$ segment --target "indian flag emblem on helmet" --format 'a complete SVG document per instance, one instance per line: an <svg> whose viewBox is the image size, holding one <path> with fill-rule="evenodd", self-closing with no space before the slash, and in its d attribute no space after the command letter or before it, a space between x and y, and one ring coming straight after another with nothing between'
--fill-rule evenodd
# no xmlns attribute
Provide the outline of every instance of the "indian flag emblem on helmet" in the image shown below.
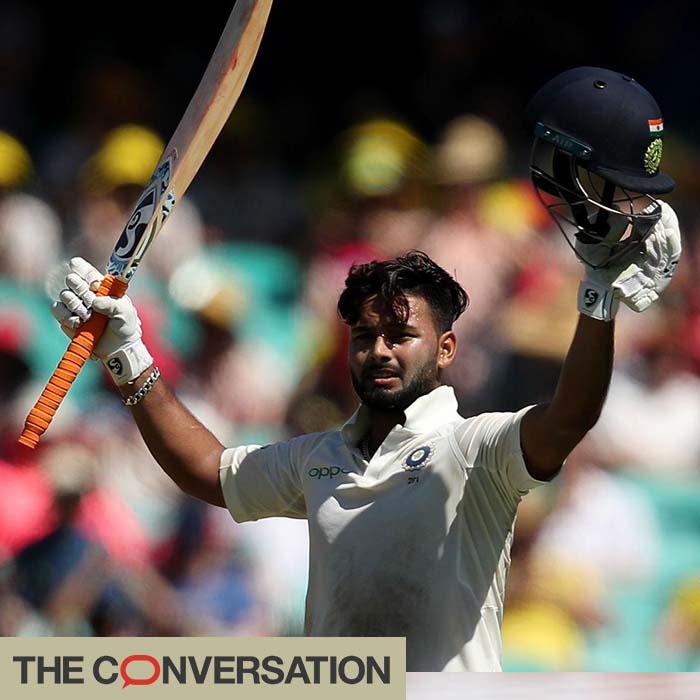
<svg viewBox="0 0 700 700"><path fill-rule="evenodd" d="M663 142L661 138L656 138L648 145L644 158L644 166L647 173L651 175L655 174L658 170L662 156Z"/></svg>
<svg viewBox="0 0 700 700"><path fill-rule="evenodd" d="M651 135L659 134L660 136L663 132L663 121L662 117L657 119L652 119L648 120L649 130Z"/></svg>

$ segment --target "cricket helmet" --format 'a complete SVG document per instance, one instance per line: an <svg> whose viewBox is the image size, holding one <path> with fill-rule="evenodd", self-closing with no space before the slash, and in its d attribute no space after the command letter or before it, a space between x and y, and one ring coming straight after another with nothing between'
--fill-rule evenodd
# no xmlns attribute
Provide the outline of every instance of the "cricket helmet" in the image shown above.
<svg viewBox="0 0 700 700"><path fill-rule="evenodd" d="M580 259L594 268L604 268L625 256L641 244L652 231L661 214L661 207L654 195L671 191L675 184L672 178L659 170L663 146L663 121L659 107L651 94L632 78L618 72L595 67L580 67L563 72L544 85L533 97L527 109L527 121L535 136L530 165L531 176L538 196Z"/></svg>

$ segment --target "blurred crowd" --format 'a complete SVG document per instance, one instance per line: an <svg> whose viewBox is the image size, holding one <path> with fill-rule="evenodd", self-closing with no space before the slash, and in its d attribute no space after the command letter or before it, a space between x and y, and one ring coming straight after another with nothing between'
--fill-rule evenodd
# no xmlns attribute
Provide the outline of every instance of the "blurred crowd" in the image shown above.
<svg viewBox="0 0 700 700"><path fill-rule="evenodd" d="M129 288L143 322L145 342L180 399L227 445L265 442L339 426L357 406L346 366L347 332L334 307L350 265L421 248L454 275L468 291L471 306L458 322L459 358L444 379L455 387L462 414L516 409L551 397L576 321L576 288L583 269L533 193L527 171L528 134L513 137L484 112L454 113L427 137L404 115L380 111L348 124L320 146L327 156L296 173L275 153L269 133L284 128L260 99L243 97L203 169L153 245ZM15 444L25 417L68 343L50 314L70 257L79 255L102 267L164 147L163 134L128 106L144 94L134 75L105 67L72 122L32 146L13 129L0 127L0 635L301 635L308 557L305 522L282 518L237 526L226 512L182 495L158 469L100 364L89 361L34 454ZM603 416L552 484L525 497L516 526L504 624L504 661L506 670L700 670L700 290L698 286L700 214L693 181L700 157L669 127L662 167L678 179L678 190L667 198L680 214L685 250L678 273L659 304L640 316L622 308L617 325L615 373Z"/></svg>

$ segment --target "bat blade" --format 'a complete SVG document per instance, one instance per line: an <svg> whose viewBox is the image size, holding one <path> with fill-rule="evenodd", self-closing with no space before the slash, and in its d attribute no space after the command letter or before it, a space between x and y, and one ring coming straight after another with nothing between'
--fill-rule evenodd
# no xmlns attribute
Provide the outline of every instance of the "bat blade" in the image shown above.
<svg viewBox="0 0 700 700"><path fill-rule="evenodd" d="M241 93L257 53L273 0L238 0L228 20L201 81L172 137L166 147L146 190L142 193L109 261L106 271L128 282L146 251L159 232L168 215L188 188L228 118Z"/></svg>
<svg viewBox="0 0 700 700"><path fill-rule="evenodd" d="M238 0L233 9L198 87L139 200L112 253L107 266L107 274L96 294L122 296L141 260L163 225L172 209L185 193L228 118L240 95L257 53L273 0ZM50 424L61 403L104 330L108 319L94 312L91 319L78 331L35 405L28 415L19 442L33 449Z"/></svg>

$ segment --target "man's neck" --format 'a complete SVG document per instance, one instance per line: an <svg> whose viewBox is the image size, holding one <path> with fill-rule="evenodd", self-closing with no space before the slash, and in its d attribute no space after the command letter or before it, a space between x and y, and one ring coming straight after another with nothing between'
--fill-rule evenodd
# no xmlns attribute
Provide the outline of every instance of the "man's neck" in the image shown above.
<svg viewBox="0 0 700 700"><path fill-rule="evenodd" d="M362 439L369 451L370 455L374 453L382 443L391 430L397 425L404 425L406 421L406 415L404 410L398 409L381 409L373 408L365 404L365 407L367 411L368 425L367 431ZM438 382L427 394L442 385Z"/></svg>
<svg viewBox="0 0 700 700"><path fill-rule="evenodd" d="M368 430L365 436L370 454L374 453L382 443L391 430L398 424L404 424L406 419L405 413L401 410L379 411L375 409L368 408Z"/></svg>

